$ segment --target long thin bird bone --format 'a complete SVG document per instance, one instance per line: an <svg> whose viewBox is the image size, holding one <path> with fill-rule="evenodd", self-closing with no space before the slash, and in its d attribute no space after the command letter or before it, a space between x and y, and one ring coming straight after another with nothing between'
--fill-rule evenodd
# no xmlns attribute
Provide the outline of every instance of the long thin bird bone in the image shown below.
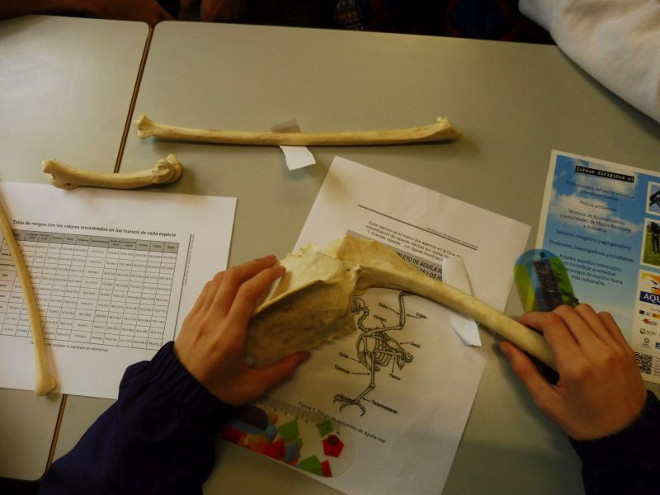
<svg viewBox="0 0 660 495"><path fill-rule="evenodd" d="M438 118L435 123L418 127L391 130L352 132L260 132L232 131L179 127L156 122L141 114L135 122L138 129L138 137L142 139L150 136L162 139L225 144L269 146L291 145L296 146L341 146L386 145L420 142L444 141L458 138L461 134L446 117Z"/></svg>
<svg viewBox="0 0 660 495"><path fill-rule="evenodd" d="M42 163L44 172L51 175L50 182L57 187L71 189L81 186L121 189L133 189L158 184L164 184L173 182L179 179L182 174L183 168L175 155L171 154L164 159L159 160L156 166L150 169L131 173L101 173L73 167L54 159L44 160Z"/></svg>
<svg viewBox="0 0 660 495"><path fill-rule="evenodd" d="M307 350L353 331L355 327L350 309L353 296L375 287L396 289L424 297L470 317L504 337L551 367L555 368L553 353L542 335L520 324L470 295L430 277L406 262L393 250L377 242L347 236L331 244L324 253L313 245L307 246L280 261L288 271L273 287L263 303L257 309L250 322L246 347L246 353L256 367L266 366L293 352Z"/></svg>
<svg viewBox="0 0 660 495"><path fill-rule="evenodd" d="M28 313L34 346L35 360L36 367L35 372L35 394L40 397L54 391L58 384L49 369L48 360L39 310L37 305L36 298L20 248L13 234L12 226L2 205L0 203L0 230L9 248L14 265L18 275Z"/></svg>

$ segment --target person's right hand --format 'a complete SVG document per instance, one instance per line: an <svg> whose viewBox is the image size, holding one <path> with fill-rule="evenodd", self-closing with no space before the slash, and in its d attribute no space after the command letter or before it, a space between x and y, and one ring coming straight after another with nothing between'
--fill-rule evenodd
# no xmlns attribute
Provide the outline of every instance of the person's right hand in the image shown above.
<svg viewBox="0 0 660 495"><path fill-rule="evenodd" d="M609 313L596 313L589 305L581 304L574 309L564 304L549 313L527 313L519 320L522 324L542 331L554 353L560 380L555 386L547 382L524 353L509 342L502 342L499 347L509 360L513 370L525 385L539 409L576 440L596 439L618 432L631 424L641 415L647 395L636 360L635 354L626 341L615 321Z"/></svg>
<svg viewBox="0 0 660 495"><path fill-rule="evenodd" d="M219 273L206 285L184 322L180 333L174 345L175 354L184 367L209 391L227 404L238 406L258 398L269 388L292 374L297 366L309 357L309 353L301 352L293 354L270 366L256 369L248 367L245 362L245 345L250 318L253 314L260 296L274 281L285 273L285 268L278 264L274 255L248 262Z"/></svg>
<svg viewBox="0 0 660 495"><path fill-rule="evenodd" d="M143 21L154 27L158 22L166 20L173 20L173 17L165 10L160 5L156 0L85 0L83 9L84 13L89 16L107 19Z"/></svg>

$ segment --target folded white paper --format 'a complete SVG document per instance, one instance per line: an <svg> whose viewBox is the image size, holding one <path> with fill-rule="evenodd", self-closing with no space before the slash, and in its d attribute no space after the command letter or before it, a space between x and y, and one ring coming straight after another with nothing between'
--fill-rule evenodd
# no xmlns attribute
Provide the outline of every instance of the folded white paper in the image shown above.
<svg viewBox="0 0 660 495"><path fill-rule="evenodd" d="M294 170L306 167L316 163L313 155L306 146L284 146L279 146L284 154L286 164L289 170ZM274 132L301 132L301 128L295 119L291 119L291 120L272 126L271 130Z"/></svg>
<svg viewBox="0 0 660 495"><path fill-rule="evenodd" d="M443 282L468 294L473 295L464 262L460 256L458 256L444 259L442 265L442 274ZM478 330L478 325L473 319L452 311L449 317L451 326L464 343L469 346L481 346L481 341Z"/></svg>

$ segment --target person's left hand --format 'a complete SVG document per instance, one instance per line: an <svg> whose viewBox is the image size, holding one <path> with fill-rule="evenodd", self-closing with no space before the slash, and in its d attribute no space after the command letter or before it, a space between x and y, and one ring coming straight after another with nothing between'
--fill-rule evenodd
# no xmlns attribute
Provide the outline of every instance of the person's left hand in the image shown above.
<svg viewBox="0 0 660 495"><path fill-rule="evenodd" d="M256 307L258 298L274 281L285 273L285 268L277 264L274 255L248 262L219 273L204 287L193 308L186 318L174 346L175 353L182 364L205 388L225 403L235 406L243 404L258 398L269 388L289 376L310 354L303 352L294 354L269 367L253 369L246 365L244 351L249 321Z"/></svg>

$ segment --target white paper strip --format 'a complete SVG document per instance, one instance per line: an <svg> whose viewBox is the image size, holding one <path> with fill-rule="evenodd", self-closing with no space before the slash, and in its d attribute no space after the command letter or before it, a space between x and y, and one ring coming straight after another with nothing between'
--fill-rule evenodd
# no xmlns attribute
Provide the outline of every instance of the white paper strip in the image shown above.
<svg viewBox="0 0 660 495"><path fill-rule="evenodd" d="M289 170L294 170L306 167L316 163L313 155L306 146L279 146L284 154L286 164ZM295 119L291 119L291 120L272 126L270 131L277 132L301 132L301 128Z"/></svg>

